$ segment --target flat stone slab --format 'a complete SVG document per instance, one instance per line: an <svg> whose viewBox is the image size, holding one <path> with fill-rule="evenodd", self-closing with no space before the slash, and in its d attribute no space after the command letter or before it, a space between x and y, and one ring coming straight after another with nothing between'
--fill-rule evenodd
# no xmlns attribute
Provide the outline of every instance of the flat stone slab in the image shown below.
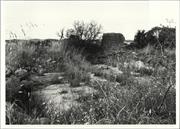
<svg viewBox="0 0 180 129"><path fill-rule="evenodd" d="M100 76L103 76L108 77L109 76L114 77L122 75L124 73L120 70L118 69L120 68L116 67L110 66L102 64L103 65L94 65L94 73L96 74L100 74Z"/></svg>
<svg viewBox="0 0 180 129"><path fill-rule="evenodd" d="M62 83L64 78L64 73L44 73L44 75L40 76L36 75L32 75L30 78L31 80L40 84L46 84L44 85L51 84L57 83L55 84L60 83Z"/></svg>
<svg viewBox="0 0 180 129"><path fill-rule="evenodd" d="M70 84L68 83L64 83L66 84L55 84L47 86L44 88L40 90L34 91L33 94L35 94L43 98L44 102L48 107L48 109L50 109L55 110L60 112L67 111L73 107L77 107L81 105L81 103L77 101L78 99L82 97L87 96L94 94L98 93L97 92L94 88L84 85L79 87L70 87Z"/></svg>

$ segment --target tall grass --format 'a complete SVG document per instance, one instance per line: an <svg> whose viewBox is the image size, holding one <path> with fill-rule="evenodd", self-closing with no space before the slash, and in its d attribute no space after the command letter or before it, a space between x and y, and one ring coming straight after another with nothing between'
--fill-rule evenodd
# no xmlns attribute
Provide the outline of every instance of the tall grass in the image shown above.
<svg viewBox="0 0 180 129"><path fill-rule="evenodd" d="M50 47L39 49L32 45L30 46L23 44L7 44L6 51L6 65L15 70L18 68L30 68L30 70L39 69L39 66L44 69L44 72L64 72L66 77L65 77L71 85L72 87L79 86L80 82L84 82L98 91L98 95L92 95L84 97L80 97L77 101L81 103L81 106L77 108L73 108L66 112L53 111L53 107L47 107L43 105L43 101L35 101L38 97L34 95L34 100L31 100L31 113L29 114L25 112L18 107L11 104L7 108L7 117L11 117L10 122L12 124L32 124L37 123L36 118L45 117L49 119L51 124L175 124L176 120L176 105L175 100L176 96L175 91L176 91L175 68L176 63L175 54L175 50L165 49L162 57L160 50L155 50L152 46L148 46L142 49L133 50L128 50L124 49L124 53L112 56L105 59L105 64L118 67L123 73L122 75L118 76L114 79L104 78L109 81L105 82L96 81L93 83L91 82L88 73L93 73L94 71L91 64L86 60L81 51L69 46L61 41L57 43L53 43ZM139 71L136 69L131 69L124 67L124 62L128 63L132 61L137 61L139 60L143 61L147 65L153 67L154 69L150 74L146 71ZM145 78L146 76L150 81L150 83L140 83L134 76L130 74L131 71L140 72L139 77ZM137 54L133 54L134 51ZM97 71L101 73L103 71Z"/></svg>
<svg viewBox="0 0 180 129"><path fill-rule="evenodd" d="M140 60L152 67L154 68L154 69L150 75L145 72L139 72L142 74L139 76L143 77L147 76L148 78L152 80L150 84L146 83L144 84L140 84L135 81L132 81L133 79L131 75L127 74L125 78L119 80L122 89L120 91L128 91L127 95L130 95L126 97L125 97L126 95L121 96L120 99L122 99L123 97L127 98L132 101L126 101L124 104L127 107L123 110L127 110L127 111L133 120L132 124L133 123L147 124L156 123L160 124L163 123L167 123L171 124L175 123L176 109L176 102L175 104L176 97L175 88L176 84L175 75L176 70L175 69L176 62L175 55L175 51L171 49L166 49L163 55L161 55L161 51L159 50L153 49L152 46L148 46L143 49L135 50L138 55L134 58L131 53L131 55L124 56L126 55L122 55L115 57L111 57L107 60L106 64L112 64L120 67L121 70L125 72L125 73L129 73L129 69L124 68L120 65L117 64L121 63L119 64L124 64L124 62L129 62L132 60ZM118 88L115 89L117 90L113 90L109 93L112 95L107 98L109 98L113 97L114 91L118 91ZM128 120L128 124L130 122L131 124L131 120ZM123 58L128 56L128 59ZM125 80L125 83L120 82ZM132 109L133 106L136 109ZM109 90L103 90L106 91L111 91ZM127 81L128 77L130 79ZM123 93L118 94L122 95ZM116 99L119 99L119 98L116 97ZM127 115L128 117L128 113L126 113ZM136 69L133 70L136 71Z"/></svg>
<svg viewBox="0 0 180 129"><path fill-rule="evenodd" d="M38 74L38 69L43 68L45 73L46 72L63 72L65 73L65 77L69 82L72 86L79 86L80 82L84 82L88 83L89 81L89 77L87 73L91 70L90 63L85 60L85 57L82 56L81 52L76 49L72 48L67 48L66 44L61 42L57 42L50 45L52 46L46 47L38 46L33 44L29 41L25 41L27 42L19 43L14 42L8 43L6 45L6 67L10 69L14 72L18 69L20 68L28 70L29 73L34 74ZM55 117L51 114L47 113L52 109L47 110L43 109L42 101L37 101L38 97L34 96L37 100L31 98L30 106L31 110L27 112L20 107L15 103L10 103L13 98L14 100L13 95L16 94L21 83L19 79L13 75L12 75L6 79L8 80L8 81L6 85L6 91L7 101L8 105L6 109L7 114L6 114L9 121L8 123L11 124L22 124L33 123L34 119L45 116L47 117L50 116ZM39 109L43 110L44 111L39 113ZM15 83L13 79L17 79L15 81Z"/></svg>

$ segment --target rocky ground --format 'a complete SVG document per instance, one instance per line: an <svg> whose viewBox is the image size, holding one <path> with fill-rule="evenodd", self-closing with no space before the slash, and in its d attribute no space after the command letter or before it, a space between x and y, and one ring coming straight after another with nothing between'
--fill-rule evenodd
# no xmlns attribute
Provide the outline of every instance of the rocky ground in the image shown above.
<svg viewBox="0 0 180 129"><path fill-rule="evenodd" d="M84 82L80 82L78 86L72 86L70 82L66 79L65 73L44 73L40 75L32 75L26 80L21 81L21 83L25 85L30 84L32 89L31 95L42 99L41 103L47 107L44 108L48 108L48 110L56 111L61 112L67 112L72 108L78 108L84 102L78 101L82 98L88 98L88 96L98 96L99 92L97 89L97 87L93 87L93 84L97 84L101 85L105 83L107 83L110 85L114 85L118 86L122 85L118 82L118 79L114 81L109 81L109 78L117 78L123 75L124 74L118 67L114 67L102 64L102 65L98 64L100 65L95 65L93 66L94 72L88 73L90 78L90 82L88 83ZM133 72L129 71L131 76L131 80L136 81L141 85L147 85L151 83L152 83L152 79L148 76L141 76L141 74L137 72ZM152 68L145 66L143 62L137 61L138 62L128 63L124 64L124 67L132 67L138 69L142 69L153 70ZM16 76L23 78L22 77L26 76L27 72L26 70L20 69L15 72ZM6 80L13 81L15 80L9 80L10 78ZM39 117L36 119L40 119ZM33 100L28 100L31 101Z"/></svg>
<svg viewBox="0 0 180 129"><path fill-rule="evenodd" d="M157 53L152 49L148 48L136 51L132 50L122 50L122 52L104 56L97 57L97 63L89 63L82 55L75 51L74 52L70 51L62 54L56 45L53 50L49 49L40 51L30 51L27 55L23 52L27 51L27 46L19 54L15 48L15 54L7 55L6 80L6 122L13 124L29 124L85 124L117 124L170 123L175 123L175 73L175 64L174 62L175 54L173 50L168 50L165 54L167 57L161 55ZM39 52L44 52L40 57ZM36 56L35 60L31 58ZM17 55L14 58L13 55Z"/></svg>

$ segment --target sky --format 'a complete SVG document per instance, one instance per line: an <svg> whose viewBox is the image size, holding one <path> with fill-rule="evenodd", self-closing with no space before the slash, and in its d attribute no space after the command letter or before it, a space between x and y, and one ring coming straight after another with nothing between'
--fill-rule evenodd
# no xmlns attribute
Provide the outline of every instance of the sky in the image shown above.
<svg viewBox="0 0 180 129"><path fill-rule="evenodd" d="M128 2L122 1L63 1L27 1L3 1L3 16L5 32L5 38L8 39L10 38L11 32L16 34L18 39L24 39L37 38L42 39L53 38L58 39L57 32L63 28L68 29L72 27L74 21L77 20L86 22L95 21L103 26L103 32L106 33L112 32L121 33L125 36L125 39L129 40L133 39L136 32L143 29L148 30L155 26L159 26L161 24L166 25L170 23L170 26L175 27L178 19L179 5L178 1L126 1Z"/></svg>

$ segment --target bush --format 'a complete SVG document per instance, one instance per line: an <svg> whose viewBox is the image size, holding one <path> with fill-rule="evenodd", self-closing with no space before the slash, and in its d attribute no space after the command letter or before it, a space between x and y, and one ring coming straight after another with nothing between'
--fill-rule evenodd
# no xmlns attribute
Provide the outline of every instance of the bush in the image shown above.
<svg viewBox="0 0 180 129"><path fill-rule="evenodd" d="M149 44L155 47L156 48L162 48L160 49L164 50L164 48L172 48L176 47L176 36L175 38L176 33L176 29L174 28L172 28L163 26L161 27L154 27L150 30L146 32L144 30L140 31L140 29L136 34L134 38L135 44L135 46L138 48L142 48L146 46L148 45L146 44Z"/></svg>
<svg viewBox="0 0 180 129"><path fill-rule="evenodd" d="M19 78L15 77L17 76L12 76L12 77L7 79L6 82L6 101L11 102L15 99L14 96L15 98L15 94L17 94L17 93L20 88L20 82Z"/></svg>
<svg viewBox="0 0 180 129"><path fill-rule="evenodd" d="M22 43L16 43L18 44L12 43L7 43L6 46L6 65L11 68L11 70L15 71L15 70L19 68L23 68L29 71L30 71L33 66L34 66L35 62L34 58L35 52L35 47L33 46L26 46L26 44L24 43L20 44Z"/></svg>
<svg viewBox="0 0 180 129"><path fill-rule="evenodd" d="M90 77L86 74L90 71L90 68L91 70L90 63L86 61L84 56L82 55L82 51L80 51L76 49L73 47L70 48L69 45L67 48L67 44L62 44L62 46L60 50L61 54L62 58L63 57L62 61L63 59L63 67L65 68L63 68L66 73L67 77L68 78L70 82L75 84L76 82L79 83L82 81L84 81L88 82L89 78Z"/></svg>
<svg viewBox="0 0 180 129"><path fill-rule="evenodd" d="M140 31L142 30L138 30L138 31L135 36L134 39L135 44L136 42L135 46L138 48L142 48L146 46L147 45L146 36L145 30Z"/></svg>

